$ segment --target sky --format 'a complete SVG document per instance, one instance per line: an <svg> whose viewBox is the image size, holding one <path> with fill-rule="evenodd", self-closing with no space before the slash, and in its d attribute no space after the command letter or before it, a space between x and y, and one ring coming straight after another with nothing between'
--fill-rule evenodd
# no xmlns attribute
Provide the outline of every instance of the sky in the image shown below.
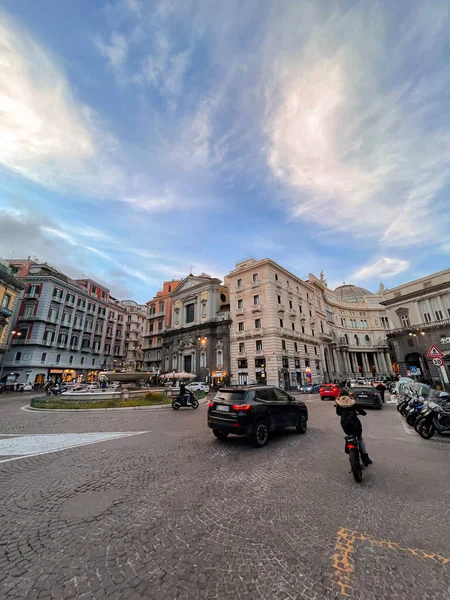
<svg viewBox="0 0 450 600"><path fill-rule="evenodd" d="M146 302L160 289L162 281L202 272L223 278L243 257L271 258L301 277L323 271L331 289L345 281L376 291L381 280L387 288L449 267L450 85L450 5L447 0L346 1L310 0L228 0L224 2L185 0L2 0L0 11L0 257L37 257L73 276L88 276L108 286L117 297Z"/></svg>

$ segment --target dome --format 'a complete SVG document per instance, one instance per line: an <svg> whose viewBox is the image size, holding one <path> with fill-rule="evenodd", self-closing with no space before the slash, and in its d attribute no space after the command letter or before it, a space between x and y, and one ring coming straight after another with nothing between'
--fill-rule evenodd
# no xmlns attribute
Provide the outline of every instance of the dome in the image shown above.
<svg viewBox="0 0 450 600"><path fill-rule="evenodd" d="M356 303L360 303L364 302L364 296L371 295L373 293L364 288L352 285L344 284L344 285L337 287L334 292L335 298L336 300L341 302Z"/></svg>

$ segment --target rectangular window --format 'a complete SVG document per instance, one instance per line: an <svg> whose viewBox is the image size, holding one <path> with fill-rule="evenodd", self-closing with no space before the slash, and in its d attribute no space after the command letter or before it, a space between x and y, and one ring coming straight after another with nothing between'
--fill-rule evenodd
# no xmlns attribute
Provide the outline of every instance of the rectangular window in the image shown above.
<svg viewBox="0 0 450 600"><path fill-rule="evenodd" d="M92 288L92 294L93 294L95 295L97 290L96 286L93 285Z"/></svg>
<svg viewBox="0 0 450 600"><path fill-rule="evenodd" d="M305 332L305 328L306 327L302 326L302 331L303 335Z"/></svg>
<svg viewBox="0 0 450 600"><path fill-rule="evenodd" d="M253 304L255 305L259 305L260 303L260 297L259 295L255 295L253 298Z"/></svg>
<svg viewBox="0 0 450 600"><path fill-rule="evenodd" d="M41 363L44 364L46 362L47 354L46 352L45 352L41 354Z"/></svg>
<svg viewBox="0 0 450 600"><path fill-rule="evenodd" d="M185 313L186 319L185 317L185 322L188 323L194 322L195 316L194 311L195 313L195 305L192 303L185 306Z"/></svg>
<svg viewBox="0 0 450 600"><path fill-rule="evenodd" d="M289 366L288 357L282 357L282 364L283 368L287 369Z"/></svg>
<svg viewBox="0 0 450 600"><path fill-rule="evenodd" d="M279 295L277 295L277 300L278 304L281 304L281 296Z"/></svg>
<svg viewBox="0 0 450 600"><path fill-rule="evenodd" d="M305 368L311 367L310 366L310 360L306 358L305 359Z"/></svg>
<svg viewBox="0 0 450 600"><path fill-rule="evenodd" d="M83 365L84 365L85 359L85 357L81 357L80 364Z"/></svg>
<svg viewBox="0 0 450 600"><path fill-rule="evenodd" d="M263 350L263 347L262 340L256 340L256 351L258 352Z"/></svg>
<svg viewBox="0 0 450 600"><path fill-rule="evenodd" d="M69 364L72 365L73 363L74 358L72 354L70 357L69 355Z"/></svg>
<svg viewBox="0 0 450 600"><path fill-rule="evenodd" d="M295 352L298 352L298 346L297 342L294 342L294 348Z"/></svg>
<svg viewBox="0 0 450 600"><path fill-rule="evenodd" d="M443 315L441 310L436 310L438 311L435 311L436 320L439 321L443 320Z"/></svg>
<svg viewBox="0 0 450 600"><path fill-rule="evenodd" d="M16 362L20 362L21 358L21 352L16 352L15 356L15 360Z"/></svg>
<svg viewBox="0 0 450 600"><path fill-rule="evenodd" d="M275 281L278 281L278 275L279 274L275 273Z"/></svg>
<svg viewBox="0 0 450 600"><path fill-rule="evenodd" d="M308 348L306 344L305 343L304 348L305 354L308 354Z"/></svg>
<svg viewBox="0 0 450 600"><path fill-rule="evenodd" d="M252 275L252 280L254 283L258 282L258 274L256 273Z"/></svg>
<svg viewBox="0 0 450 600"><path fill-rule="evenodd" d="M402 327L408 328L409 326L410 328L410 323L408 315L402 315L401 317L401 321Z"/></svg>
<svg viewBox="0 0 450 600"><path fill-rule="evenodd" d="M299 311L301 315L302 313L302 307L303 306L299 305Z"/></svg>
<svg viewBox="0 0 450 600"><path fill-rule="evenodd" d="M59 364L61 361L61 356L59 353L56 357L56 364Z"/></svg>
<svg viewBox="0 0 450 600"><path fill-rule="evenodd" d="M312 336L315 337L315 331L313 328L311 331Z"/></svg>
<svg viewBox="0 0 450 600"><path fill-rule="evenodd" d="M152 323L154 322L150 323L149 328L149 333L152 333L154 330L154 323Z"/></svg>
<svg viewBox="0 0 450 600"><path fill-rule="evenodd" d="M240 332L244 331L244 322L239 322L238 325L238 331L240 331Z"/></svg>
<svg viewBox="0 0 450 600"><path fill-rule="evenodd" d="M292 330L295 331L295 323L291 323Z"/></svg>
<svg viewBox="0 0 450 600"><path fill-rule="evenodd" d="M32 305L28 305L25 307L24 316L25 318L30 317L32 317L34 312L34 306Z"/></svg>
<svg viewBox="0 0 450 600"><path fill-rule="evenodd" d="M284 326L283 319L281 319L279 320L280 326L280 328L283 328Z"/></svg>
<svg viewBox="0 0 450 600"><path fill-rule="evenodd" d="M243 287L242 284L242 279L238 279L237 282L237 288L240 289Z"/></svg>
<svg viewBox="0 0 450 600"><path fill-rule="evenodd" d="M282 340L282 350L285 351L286 349L286 341L284 340Z"/></svg>
<svg viewBox="0 0 450 600"><path fill-rule="evenodd" d="M255 329L257 329L261 328L261 319L255 319L254 324L255 325Z"/></svg>
<svg viewBox="0 0 450 600"><path fill-rule="evenodd" d="M389 322L387 317L381 317L381 323L382 325L385 329L389 329Z"/></svg>
<svg viewBox="0 0 450 600"><path fill-rule="evenodd" d="M300 361L299 359L295 359L294 361L295 367L296 369L300 369Z"/></svg>
<svg viewBox="0 0 450 600"><path fill-rule="evenodd" d="M92 360L92 366L94 366L96 362L96 360L94 357Z"/></svg>
<svg viewBox="0 0 450 600"><path fill-rule="evenodd" d="M244 353L245 351L245 345L242 341L240 344L239 342L239 351L240 353Z"/></svg>
<svg viewBox="0 0 450 600"><path fill-rule="evenodd" d="M11 295L6 293L5 293L3 297L2 304L2 308L8 309L11 301Z"/></svg>
<svg viewBox="0 0 450 600"><path fill-rule="evenodd" d="M316 355L318 354L318 350L316 346L314 346L314 350Z"/></svg>
<svg viewBox="0 0 450 600"><path fill-rule="evenodd" d="M237 304L237 308L239 309L243 309L244 305L243 299L239 299Z"/></svg>
<svg viewBox="0 0 450 600"><path fill-rule="evenodd" d="M163 327L163 321L159 321L158 324L158 331L162 331Z"/></svg>
<svg viewBox="0 0 450 600"><path fill-rule="evenodd" d="M293 309L293 304L291 300L289 302L290 309Z"/></svg>
<svg viewBox="0 0 450 600"><path fill-rule="evenodd" d="M24 340L28 338L29 328L27 327L20 327L19 332L19 337Z"/></svg>
<svg viewBox="0 0 450 600"><path fill-rule="evenodd" d="M341 322L342 326L346 327L346 320L345 318L341 318Z"/></svg>

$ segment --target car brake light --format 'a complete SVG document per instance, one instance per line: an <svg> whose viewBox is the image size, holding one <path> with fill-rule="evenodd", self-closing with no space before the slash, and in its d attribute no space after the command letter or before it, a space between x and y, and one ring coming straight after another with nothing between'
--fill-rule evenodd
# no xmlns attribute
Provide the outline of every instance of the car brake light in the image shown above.
<svg viewBox="0 0 450 600"><path fill-rule="evenodd" d="M208 405L208 407L213 407L214 406L214 402L209 402Z"/></svg>
<svg viewBox="0 0 450 600"><path fill-rule="evenodd" d="M232 406L233 410L240 411L246 411L250 410L251 406L250 404L239 405L237 404L233 404Z"/></svg>

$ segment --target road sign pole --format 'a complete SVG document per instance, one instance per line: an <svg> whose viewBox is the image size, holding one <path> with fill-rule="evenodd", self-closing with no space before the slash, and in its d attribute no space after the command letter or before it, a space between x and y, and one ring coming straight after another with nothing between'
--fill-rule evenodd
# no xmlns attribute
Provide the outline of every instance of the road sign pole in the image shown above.
<svg viewBox="0 0 450 600"><path fill-rule="evenodd" d="M449 381L447 373L444 365L443 365L438 369L440 370L441 380L443 384L449 384Z"/></svg>

